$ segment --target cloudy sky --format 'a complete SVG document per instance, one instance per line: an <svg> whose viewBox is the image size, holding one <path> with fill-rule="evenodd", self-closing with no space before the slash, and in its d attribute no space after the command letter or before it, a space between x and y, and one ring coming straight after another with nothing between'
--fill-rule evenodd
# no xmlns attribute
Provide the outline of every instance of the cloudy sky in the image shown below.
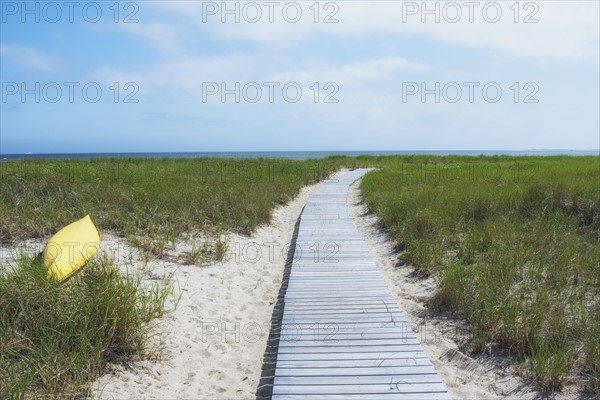
<svg viewBox="0 0 600 400"><path fill-rule="evenodd" d="M195 1L77 2L3 1L0 42L2 95L0 153L86 152L338 150L474 150L597 149L599 145L599 1L474 2L342 1L310 1L205 2Z"/></svg>

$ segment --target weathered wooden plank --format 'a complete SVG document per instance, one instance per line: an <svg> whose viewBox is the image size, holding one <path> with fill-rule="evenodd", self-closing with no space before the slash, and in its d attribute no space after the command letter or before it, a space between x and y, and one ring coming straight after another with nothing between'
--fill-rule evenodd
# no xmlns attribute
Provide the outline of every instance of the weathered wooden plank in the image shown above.
<svg viewBox="0 0 600 400"><path fill-rule="evenodd" d="M368 272L372 272L377 271L377 267L372 262L370 258L352 258L340 259L334 262L327 258L322 257L317 260L307 257L306 258L298 259L296 263L292 266L291 271L292 273L300 268L304 268L304 272L314 272L312 273L325 272L334 273L346 270L349 271L354 271L360 268ZM314 268L312 269L306 269L308 268Z"/></svg>
<svg viewBox="0 0 600 400"><path fill-rule="evenodd" d="M410 383L394 382L392 381L386 384L342 385L331 384L327 385L305 385L301 386L295 385L278 385L274 387L273 394L343 394L349 393L358 394L377 394L386 395L389 393L401 393L405 394L424 393L442 393L446 391L445 387L440 383Z"/></svg>
<svg viewBox="0 0 600 400"><path fill-rule="evenodd" d="M298 262L298 265L292 267L290 277L294 277L298 274L311 275L315 277L321 276L325 278L331 278L333 274L337 274L341 277L351 277L353 273L358 279L359 274L375 276L372 275L378 270L364 261L360 263L353 261L352 263L342 262L315 262L311 260Z"/></svg>
<svg viewBox="0 0 600 400"><path fill-rule="evenodd" d="M308 298L288 299L285 305L291 308L289 309L298 308L305 308L310 309L310 307L315 309L325 307L325 308L330 307L334 308L337 307L343 308L344 307L349 307L356 308L367 305L378 305L387 306L389 309L395 305L391 303L388 300L380 301L380 298L375 297L367 299L363 302L354 301L350 299L345 299L346 301L335 302L328 298L329 302L325 302L321 299L315 298Z"/></svg>
<svg viewBox="0 0 600 400"><path fill-rule="evenodd" d="M329 298L330 302L329 304L325 304L322 302L322 298L307 297L299 297L297 298L292 298L288 299L286 305L293 307L310 309L309 307L316 309L326 306L331 307L336 306L341 308L351 306L349 307L358 308L362 305L372 305L376 304L375 302L371 303L355 303L350 299L342 299L342 301L335 301L335 299ZM387 303L383 306L387 305L389 310L394 305ZM379 299L378 297L374 297L371 299Z"/></svg>
<svg viewBox="0 0 600 400"><path fill-rule="evenodd" d="M321 279L317 277L292 277L288 284L288 288L297 286L299 289L309 287L344 287L363 287L363 288L375 286L383 286L387 289L386 282L375 278L364 278L364 280L359 281L350 277L351 276L346 277L342 276L337 280L327 277Z"/></svg>
<svg viewBox="0 0 600 400"><path fill-rule="evenodd" d="M381 314L400 313L399 309L395 308L386 308L379 306L381 307L367 309L363 308L349 309L345 308L345 309L324 310L320 309L316 310L307 309L291 310L286 310L286 316L293 316L298 317L307 316L311 317L322 316L328 316L332 315L336 316L355 315L374 315Z"/></svg>
<svg viewBox="0 0 600 400"><path fill-rule="evenodd" d="M368 279L373 279L386 282L385 280L376 274L377 271L366 265L362 266L369 269L362 271L355 271L356 265L345 265L346 269L351 267L353 270L349 271L343 271L337 265L334 271L329 266L323 265L317 268L311 269L298 269L297 267L292 269L290 275L290 279L296 280L317 279L321 279L326 281L335 280L336 276L340 280L360 280L361 278Z"/></svg>
<svg viewBox="0 0 600 400"><path fill-rule="evenodd" d="M368 249L368 246L364 243L363 239L358 237L352 236L345 236L337 241L341 246L357 246L360 248L364 248ZM300 231L297 239L295 242L295 246L303 245L302 247L308 248L308 245L313 245L316 243L311 240L306 241L298 240L299 237L301 239L300 232L304 235L305 231ZM324 239L329 240L329 237L324 237ZM350 226L346 229L352 229Z"/></svg>
<svg viewBox="0 0 600 400"><path fill-rule="evenodd" d="M343 268L354 268L361 267L368 268L372 271L377 271L376 266L370 258L359 259L358 257L351 259L346 259L341 262L332 262L328 259L322 256L318 261L308 257L303 258L299 258L292 267L292 271L300 267L312 267L319 268L325 271L329 268L332 273L334 266L336 272Z"/></svg>
<svg viewBox="0 0 600 400"><path fill-rule="evenodd" d="M364 338L375 339L399 339L416 338L415 333L406 325L398 324L398 326L391 328L361 328L364 324L348 327L341 327L340 325L332 323L316 323L309 325L292 324L280 325L283 329L279 336L291 340L325 340L360 339Z"/></svg>
<svg viewBox="0 0 600 400"><path fill-rule="evenodd" d="M335 289L358 288L366 289L371 288L381 288L387 291L387 286L383 280L372 279L363 281L348 279L335 281L331 280L321 280L317 278L311 279L302 279L297 282L296 279L288 283L288 290L292 288L298 289L300 290L326 288Z"/></svg>
<svg viewBox="0 0 600 400"><path fill-rule="evenodd" d="M351 287L345 288L330 288L326 287L320 288L310 288L300 289L292 288L288 293L290 298L294 295L302 296L302 295L321 298L325 296L330 297L335 296L335 297L355 295L359 294L372 297L381 294L385 293L385 289L378 286L377 287L360 289Z"/></svg>
<svg viewBox="0 0 600 400"><path fill-rule="evenodd" d="M301 354L338 354L340 359L365 359L378 354L382 354L392 355L392 358L404 358L411 357L415 354L420 354L419 358L426 358L426 354L416 338L407 338L404 340L399 340L394 343L388 343L372 344L370 339L365 339L363 344L354 344L350 345L346 343L356 339L346 339L335 342L327 340L316 341L310 340L281 342L280 351L280 355L287 354L295 354L298 356ZM350 348L355 346L354 351ZM384 340L382 339L373 339L376 340Z"/></svg>
<svg viewBox="0 0 600 400"><path fill-rule="evenodd" d="M423 375L436 374L434 367L430 365L420 366L390 366L388 362L385 362L380 365L375 367L335 368L285 368L277 366L275 373L275 377L325 377L348 376L406 375L423 374Z"/></svg>
<svg viewBox="0 0 600 400"><path fill-rule="evenodd" d="M406 323L399 323L395 324L387 323L371 323L349 324L313 323L315 324L277 324L281 329L280 336L292 339L298 336L300 341L303 336L317 335L350 334L362 334L366 335L379 332L384 333L395 333L397 337L402 339L407 338L414 334L410 328Z"/></svg>
<svg viewBox="0 0 600 400"><path fill-rule="evenodd" d="M395 375L360 375L350 376L328 377L275 377L274 383L277 385L291 386L296 385L354 385L375 384L404 383L418 384L431 383L442 383L438 375L434 372L429 374Z"/></svg>
<svg viewBox="0 0 600 400"><path fill-rule="evenodd" d="M286 309L286 313L311 312L318 310L322 310L326 312L343 312L343 310L357 310L378 312L378 310L382 310L386 312L395 308L395 304L369 303L355 303L333 304L321 304L317 305L311 304L301 305L290 303Z"/></svg>
<svg viewBox="0 0 600 400"><path fill-rule="evenodd" d="M350 292L344 293L321 293L317 296L315 296L315 293L286 293L286 299L307 299L320 300L327 299L332 302L335 302L335 299L340 299L344 302L351 302L360 298L378 299L385 300L393 300L391 295L385 293L380 291L374 292L367 291L358 293L355 292L351 293Z"/></svg>
<svg viewBox="0 0 600 400"><path fill-rule="evenodd" d="M306 250L301 254L297 252L294 261L292 268L304 265L313 265L318 264L318 267L325 268L326 264L336 265L337 264L344 264L337 267L344 266L354 267L357 266L363 266L373 268L374 271L378 269L371 256L366 254L362 258L354 254L354 258L348 258L338 262L332 262L333 257L326 254L321 254L316 259L314 254L309 254Z"/></svg>
<svg viewBox="0 0 600 400"><path fill-rule="evenodd" d="M345 301L349 301L358 300L366 298L387 300L394 301L389 291L387 292L380 292L370 293L370 292L353 295L343 296ZM340 297L340 295L334 294L322 294L318 299L328 299L333 298ZM315 296L307 296L313 298Z"/></svg>
<svg viewBox="0 0 600 400"><path fill-rule="evenodd" d="M356 340L365 338L376 339L400 340L417 339L419 338L407 323L397 323L363 322L361 323L324 323L302 324L276 324L277 327L281 327L280 337L290 341L315 340Z"/></svg>
<svg viewBox="0 0 600 400"><path fill-rule="evenodd" d="M323 297L325 296L330 297L335 295L337 297L344 294L348 296L364 295L372 297L379 294L384 295L386 292L385 288L380 285L371 287L362 287L348 286L348 287L340 285L338 288L332 287L321 287L293 288L289 289L289 293L285 294L296 294L300 295L305 294L309 294L313 296Z"/></svg>
<svg viewBox="0 0 600 400"><path fill-rule="evenodd" d="M310 281L304 280L300 282L291 282L288 286L288 290L301 292L306 291L318 292L319 291L328 291L337 292L353 290L362 291L380 290L385 292L388 288L384 283L376 281L370 282L360 282L350 281L340 282L336 285L332 282L321 282L317 280Z"/></svg>
<svg viewBox="0 0 600 400"><path fill-rule="evenodd" d="M349 273L348 276L341 276L337 279L327 276L321 278L317 276L291 276L288 285L288 287L296 285L311 286L326 286L330 285L339 286L344 286L351 285L361 287L368 285L379 284L377 285L387 284L383 280L376 277L372 277L364 276L363 278L357 277L351 277Z"/></svg>
<svg viewBox="0 0 600 400"><path fill-rule="evenodd" d="M401 346L414 344L415 345L420 344L416 338L379 339L344 339L324 338L318 342L310 341L302 341L296 340L290 335L286 337L282 336L279 344L280 348L285 347L326 347L330 348L335 347L350 347L355 346L357 353L363 347L368 350L370 347L379 346L395 347L391 349L385 351L401 351Z"/></svg>
<svg viewBox="0 0 600 400"><path fill-rule="evenodd" d="M318 249L322 251L332 250L330 249L324 249L324 246L329 243L341 244L343 240L356 239L354 236L350 236L340 232L340 233L327 232L323 231L322 233L312 232L301 232L297 235L300 240L300 245L296 246L296 248L300 248L303 252L310 252L318 250L317 243L322 248ZM302 242L309 242L309 245L302 245ZM311 246L316 246L312 248Z"/></svg>
<svg viewBox="0 0 600 400"><path fill-rule="evenodd" d="M311 294L294 294L290 293L289 295L286 295L286 302L292 301L293 299L308 301L312 300L316 301L320 301L324 299L327 299L333 303L335 303L338 299L340 304L351 302L357 298L346 295L328 294L330 295L320 295L318 298ZM368 298L380 300L393 301L392 296L385 296L379 293L370 294L366 292L362 298Z"/></svg>
<svg viewBox="0 0 600 400"><path fill-rule="evenodd" d="M366 330L370 329L373 330L389 328L402 329L406 326L406 322L397 322L393 323L389 322L375 322L345 323L337 322L335 325L339 330L346 329ZM319 323L316 322L312 323L306 323L282 324L282 327L285 331L285 335L290 336L297 334L301 334L304 332L309 332L317 326L321 327L334 325L329 323Z"/></svg>
<svg viewBox="0 0 600 400"><path fill-rule="evenodd" d="M327 268L323 268L320 270L307 270L301 271L295 269L291 271L290 278L295 280L306 279L312 279L335 280L336 277L340 280L355 279L376 279L386 281L376 272L378 271L372 269L364 272L343 272L338 269L335 271L328 270Z"/></svg>
<svg viewBox="0 0 600 400"><path fill-rule="evenodd" d="M447 393L412 393L408 394L398 393L386 393L384 398L382 394L364 394L346 393L344 394L304 394L300 395L292 394L275 394L272 396L272 400L348 400L429 400L449 400L450 398Z"/></svg>
<svg viewBox="0 0 600 400"><path fill-rule="evenodd" d="M322 290L294 290L285 297L289 299L305 297L313 299L321 299L326 298L333 302L336 301L333 299L344 299L339 303L347 303L352 301L350 297L355 294L359 294L371 298L379 298L384 293L380 291L373 293L370 291L348 290L334 290L330 291Z"/></svg>
<svg viewBox="0 0 600 400"><path fill-rule="evenodd" d="M388 305L388 306L396 304L391 296L366 297L362 297L348 298L341 304L336 304L335 302L331 302L330 299L320 298L322 299L309 299L304 302L300 301L296 301L294 305L300 306L303 305L329 305L333 306L338 305L346 305L350 304L354 305L367 304L371 304Z"/></svg>
<svg viewBox="0 0 600 400"><path fill-rule="evenodd" d="M411 358L409 359L398 359L364 360L313 360L309 361L293 360L277 362L277 368L365 368L369 367L378 368L384 365L397 367L404 366L428 366L432 363L426 358Z"/></svg>
<svg viewBox="0 0 600 400"><path fill-rule="evenodd" d="M322 282L317 279L311 280L303 280L299 282L291 282L288 286L288 290L305 291L321 291L325 290L336 291L343 291L354 290L365 291L380 290L384 292L387 290L387 286L383 283L378 281L364 282L358 282L350 280L347 280L343 282L338 282L337 286L334 282Z"/></svg>
<svg viewBox="0 0 600 400"><path fill-rule="evenodd" d="M316 322L312 324L284 324L280 323L276 325L281 328L281 336L290 337L290 338L299 337L299 340L303 340L301 336L320 335L353 335L372 336L377 333L381 333L386 338L390 335L397 335L394 337L403 339L407 337L411 337L415 335L410 326L406 322L394 323L354 323L350 324L332 323L320 323Z"/></svg>
<svg viewBox="0 0 600 400"><path fill-rule="evenodd" d="M410 337L415 337L414 333L407 324L397 324L397 326L383 327L364 327L368 324L361 324L341 326L333 324L320 324L316 323L308 326L288 325L277 324L282 327L281 337L300 338L297 340L308 340L309 337L318 336L346 335L350 338L353 336L374 336L378 334L383 336L380 338L388 338L388 335L393 337L402 339Z"/></svg>
<svg viewBox="0 0 600 400"><path fill-rule="evenodd" d="M279 360L284 361L312 361L319 360L323 361L330 360L376 360L389 361L393 362L393 360L401 358L409 358L413 357L423 358L423 353L418 351L408 351L404 352L387 352L365 353L286 353L280 355Z"/></svg>
<svg viewBox="0 0 600 400"><path fill-rule="evenodd" d="M337 262L331 262L326 258L322 257L318 260L316 260L309 258L298 259L292 267L292 272L296 270L300 267L312 267L316 268L315 271L321 270L324 272L338 272L346 268L349 270L359 268L357 267L368 268L369 272L377 271L376 265L368 258L361 259L357 258L351 259L347 259Z"/></svg>
<svg viewBox="0 0 600 400"><path fill-rule="evenodd" d="M370 297L361 299L357 298L353 299L346 299L346 301L338 303L334 302L329 299L321 299L315 298L303 300L299 299L294 301L288 301L285 305L290 307L291 310L294 307L319 307L323 306L328 307L342 307L349 306L353 307L366 306L381 306L390 308L396 306L391 299L373 297Z"/></svg>
<svg viewBox="0 0 600 400"><path fill-rule="evenodd" d="M349 259L336 262L324 261L323 259L316 261L308 259L306 260L300 260L296 265L292 266L291 271L292 276L295 272L314 273L312 274L325 273L349 273L353 272L360 273L371 273L377 271L376 266L370 265L370 261L366 259L364 260L353 260Z"/></svg>
<svg viewBox="0 0 600 400"><path fill-rule="evenodd" d="M290 301L291 306L292 305L298 304L299 308L291 309L289 315L298 314L303 314L295 311L306 311L304 314L314 314L317 310L322 309L323 305L316 298L312 308L308 308L307 305L311 305L309 301L311 298L302 297L299 300L305 302L302 304ZM341 301L333 302L340 297L330 298L331 303L336 305L338 307L328 310L336 312L342 313L343 309L349 309L351 313L363 311L366 310L358 304L352 304L349 298L347 302ZM388 313L400 312L398 308L394 307L392 304L387 307L380 307L382 313ZM330 313L322 313L326 315Z"/></svg>
<svg viewBox="0 0 600 400"><path fill-rule="evenodd" d="M330 319L366 318L370 316L376 318L384 318L382 322L388 322L400 321L405 322L404 316L398 309L384 310L386 309L374 310L367 310L358 309L354 310L333 310L333 312L326 312L315 310L311 311L305 310L302 312L291 312L285 313L286 319L291 321L294 320L300 321L311 318L318 322L322 319Z"/></svg>
<svg viewBox="0 0 600 400"><path fill-rule="evenodd" d="M349 302L345 302L340 304L331 302L326 300L322 300L314 299L316 300L303 302L299 301L291 303L286 303L286 310L289 309L309 307L315 307L313 308L321 307L325 308L352 307L367 307L371 306L376 307L381 306L394 307L398 305L393 301L387 301L375 299L358 299L355 301Z"/></svg>
<svg viewBox="0 0 600 400"><path fill-rule="evenodd" d="M323 268L327 266L334 267L332 266L343 267L353 267L360 266L373 268L373 270L376 270L376 266L372 261L371 255L367 254L344 254L320 253L316 258L314 254L304 252L302 256L296 255L297 261L295 267L303 265L312 266Z"/></svg>
<svg viewBox="0 0 600 400"><path fill-rule="evenodd" d="M338 323L405 323L406 321L401 313L396 313L388 315L384 314L380 315L363 315L337 316L323 316L319 317L301 316L284 316L281 323L291 325L322 323L320 324L327 323L333 324Z"/></svg>
<svg viewBox="0 0 600 400"><path fill-rule="evenodd" d="M355 291L355 293L362 292L370 293L375 291L379 291L385 293L387 287L378 282L369 283L362 285L351 281L345 282L340 282L337 286L332 283L321 283L317 281L304 281L299 283L294 282L287 287L290 292L302 293L306 292L317 293L333 293L350 292Z"/></svg>

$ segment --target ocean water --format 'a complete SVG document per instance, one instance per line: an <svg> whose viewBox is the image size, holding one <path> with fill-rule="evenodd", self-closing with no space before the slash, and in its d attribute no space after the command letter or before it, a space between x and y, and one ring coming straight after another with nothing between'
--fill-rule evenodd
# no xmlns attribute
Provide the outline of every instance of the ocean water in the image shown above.
<svg viewBox="0 0 600 400"><path fill-rule="evenodd" d="M517 151L491 150L440 150L432 151L428 150L416 151L376 151L366 150L364 151L264 151L242 152L171 152L137 153L70 153L26 154L0 154L0 160L5 161L27 159L85 159L115 157L119 158L189 158L211 157L220 158L262 158L303 160L310 158L325 158L332 155L346 155L350 156L369 155L465 155L473 156L484 155L500 155L523 156L529 155L538 156L565 155L577 156L592 155L599 155L599 150L529 150Z"/></svg>

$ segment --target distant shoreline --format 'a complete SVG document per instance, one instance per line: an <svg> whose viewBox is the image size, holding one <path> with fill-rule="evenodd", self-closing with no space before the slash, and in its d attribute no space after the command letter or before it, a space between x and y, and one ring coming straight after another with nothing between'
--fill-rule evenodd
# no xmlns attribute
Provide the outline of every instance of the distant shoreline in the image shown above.
<svg viewBox="0 0 600 400"><path fill-rule="evenodd" d="M251 159L261 158L282 159L303 160L311 158L325 158L331 156L351 156L368 155L375 156L398 155L433 155L444 156L448 155L479 156L496 156L500 155L517 156L554 156L558 155L581 156L591 156L600 155L600 150L596 149L584 150L561 150L556 150L425 150L385 151L264 151L238 152L137 152L131 153L127 152L105 153L42 153L20 154L0 154L0 160L5 161L31 159L79 159L83 160L97 158L198 158L206 157L213 158L228 158Z"/></svg>

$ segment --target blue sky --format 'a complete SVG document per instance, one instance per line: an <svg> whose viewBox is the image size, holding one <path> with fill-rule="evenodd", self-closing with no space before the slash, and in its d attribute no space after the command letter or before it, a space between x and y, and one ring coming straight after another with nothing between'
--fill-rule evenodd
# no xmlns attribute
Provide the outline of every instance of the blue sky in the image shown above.
<svg viewBox="0 0 600 400"><path fill-rule="evenodd" d="M0 78L2 85L0 153L200 151L363 150L455 150L598 149L599 145L599 3L595 1L478 2L471 9L462 2L448 3L429 1L423 9L423 2L389 1L226 2L231 13L224 12L223 2L179 1L96 2L41 2L1 1Z"/></svg>

